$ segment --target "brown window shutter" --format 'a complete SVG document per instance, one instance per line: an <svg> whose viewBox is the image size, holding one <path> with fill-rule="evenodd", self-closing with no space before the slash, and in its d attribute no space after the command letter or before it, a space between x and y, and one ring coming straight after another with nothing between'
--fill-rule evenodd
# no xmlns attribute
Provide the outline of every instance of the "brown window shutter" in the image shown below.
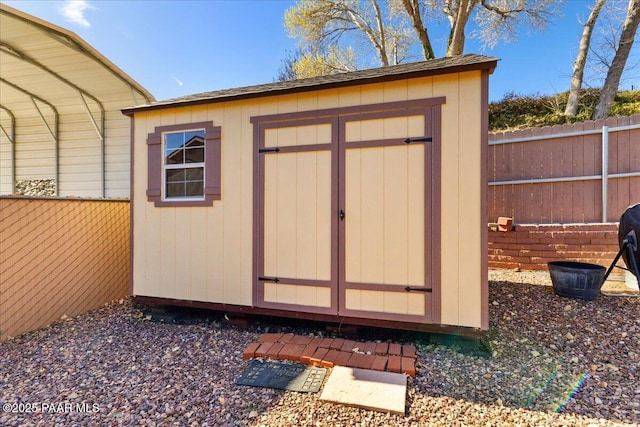
<svg viewBox="0 0 640 427"><path fill-rule="evenodd" d="M205 139L206 165L205 190L205 200L221 200L221 126L213 127L210 126L206 128Z"/></svg>
<svg viewBox="0 0 640 427"><path fill-rule="evenodd" d="M161 132L156 132L148 135L147 142L147 148L148 157L147 161L148 173L147 196L148 201L156 202L161 200L162 170L162 155Z"/></svg>
<svg viewBox="0 0 640 427"><path fill-rule="evenodd" d="M147 164L148 172L147 199L157 207L169 206L178 207L212 206L214 200L221 200L221 126L213 126L213 122L198 122L154 127L155 131L147 135ZM162 181L163 169L162 136L163 132L177 132L196 128L205 129L205 189L204 200L162 201Z"/></svg>

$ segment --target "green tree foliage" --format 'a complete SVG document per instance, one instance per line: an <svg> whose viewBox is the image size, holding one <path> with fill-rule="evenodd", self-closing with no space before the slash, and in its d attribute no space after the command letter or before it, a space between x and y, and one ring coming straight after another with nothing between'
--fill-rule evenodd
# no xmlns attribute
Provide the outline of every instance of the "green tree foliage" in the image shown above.
<svg viewBox="0 0 640 427"><path fill-rule="evenodd" d="M569 95L568 91L554 95L546 96L536 95L532 96L508 94L499 102L494 102L489 105L489 130L493 132L545 126L590 120L600 97L600 89L587 89L581 91L577 114L570 118L563 113ZM618 92L613 102L609 117L622 116L627 116L640 113L640 90Z"/></svg>

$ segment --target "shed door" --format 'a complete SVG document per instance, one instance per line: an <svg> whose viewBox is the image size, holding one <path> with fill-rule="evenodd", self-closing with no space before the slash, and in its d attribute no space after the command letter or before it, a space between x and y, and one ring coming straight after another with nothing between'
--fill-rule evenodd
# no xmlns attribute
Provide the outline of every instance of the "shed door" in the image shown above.
<svg viewBox="0 0 640 427"><path fill-rule="evenodd" d="M277 121L259 125L257 136L257 221L256 306L344 316L417 322L432 322L431 220L432 198L432 130L431 107L380 110L364 113L337 114L328 118Z"/></svg>
<svg viewBox="0 0 640 427"><path fill-rule="evenodd" d="M334 155L336 120L332 119L280 122L276 124L259 126L258 168L260 177L258 188L259 197L257 275L257 306L329 314L337 314L337 265L335 261L336 243L333 237L337 232L337 221L332 213L337 205L334 176Z"/></svg>

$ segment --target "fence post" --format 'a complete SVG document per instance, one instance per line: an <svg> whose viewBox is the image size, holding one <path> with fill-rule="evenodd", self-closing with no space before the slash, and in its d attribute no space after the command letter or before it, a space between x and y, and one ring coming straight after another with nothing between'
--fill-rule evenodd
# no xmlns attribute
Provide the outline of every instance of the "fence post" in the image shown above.
<svg viewBox="0 0 640 427"><path fill-rule="evenodd" d="M608 148L609 144L608 137L608 126L604 125L602 128L602 222L606 224L608 217L607 213L608 203L607 204L608 197Z"/></svg>

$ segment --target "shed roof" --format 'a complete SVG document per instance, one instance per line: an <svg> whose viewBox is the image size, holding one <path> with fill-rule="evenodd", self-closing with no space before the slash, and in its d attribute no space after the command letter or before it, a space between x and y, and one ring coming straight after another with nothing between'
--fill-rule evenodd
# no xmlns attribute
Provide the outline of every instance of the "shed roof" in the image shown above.
<svg viewBox="0 0 640 427"><path fill-rule="evenodd" d="M323 76L311 78L257 85L200 93L123 109L123 113L129 115L142 111L227 101L303 92L381 82L475 70L487 70L492 73L499 59L492 57L474 54L463 55L398 65Z"/></svg>
<svg viewBox="0 0 640 427"><path fill-rule="evenodd" d="M4 110L18 116L27 111L33 111L33 99L53 105L61 110L82 106L85 102L107 104L115 99L122 103L123 93L131 99L131 104L142 104L155 101L152 94L74 33L65 29L0 3L0 84L1 104Z"/></svg>

